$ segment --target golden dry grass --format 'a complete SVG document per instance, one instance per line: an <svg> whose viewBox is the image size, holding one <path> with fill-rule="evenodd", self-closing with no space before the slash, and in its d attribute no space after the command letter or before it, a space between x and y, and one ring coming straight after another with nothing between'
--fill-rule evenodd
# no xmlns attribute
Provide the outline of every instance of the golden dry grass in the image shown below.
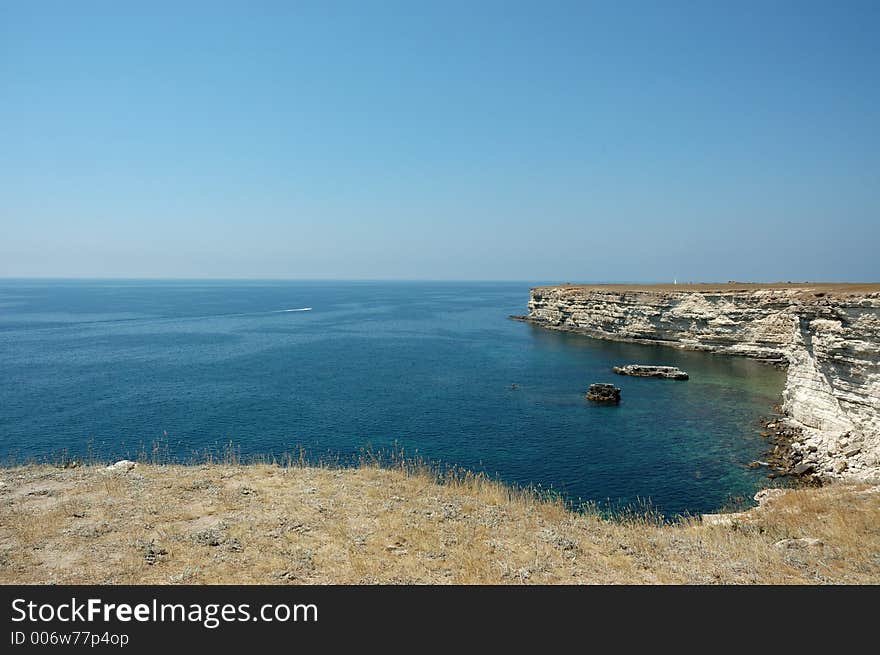
<svg viewBox="0 0 880 655"><path fill-rule="evenodd" d="M791 491L725 525L710 526L695 519L665 526L647 519L607 520L594 514L569 512L559 501L544 500L475 476L463 476L439 485L427 470L366 466L350 469L224 464L165 466L142 464L129 473L110 473L97 466L62 469L44 465L0 469L0 583L313 583L459 583L563 583L880 583L880 487L845 485ZM777 541L805 537L820 539L822 545L781 547Z"/></svg>

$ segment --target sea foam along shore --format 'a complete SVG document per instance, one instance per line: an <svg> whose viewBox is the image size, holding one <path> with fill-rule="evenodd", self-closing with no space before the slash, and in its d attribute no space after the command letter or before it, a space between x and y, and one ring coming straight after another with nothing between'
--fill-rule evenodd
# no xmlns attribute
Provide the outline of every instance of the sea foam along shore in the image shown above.
<svg viewBox="0 0 880 655"><path fill-rule="evenodd" d="M469 473L439 481L431 471L412 467L383 468L371 465L343 469L259 464L153 465L132 463L109 468L97 465L68 468L40 465L0 469L0 583L212 584L217 583L362 583L555 584L606 583L880 583L880 486L839 482L822 487L764 492L758 507L739 514L713 515L663 524L650 515L608 518L592 511L572 512L557 499L542 498Z"/></svg>

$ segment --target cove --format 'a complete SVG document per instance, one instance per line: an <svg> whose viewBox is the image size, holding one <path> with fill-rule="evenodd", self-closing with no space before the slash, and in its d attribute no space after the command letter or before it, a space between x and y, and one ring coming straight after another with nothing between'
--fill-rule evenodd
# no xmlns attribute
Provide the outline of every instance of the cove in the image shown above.
<svg viewBox="0 0 880 655"><path fill-rule="evenodd" d="M234 442L243 456L282 454L303 447L314 458L348 458L364 450L402 448L407 455L483 472L514 484L552 489L573 503L592 502L613 507L635 507L647 502L664 514L709 512L754 493L766 480L764 471L746 466L765 451L759 423L779 400L785 373L761 362L663 347L601 341L508 320L509 314L523 314L533 283L205 281L80 281L5 280L0 285L0 456L11 462L47 458L64 450L77 457L92 452L105 459L133 457L158 439L172 459L186 461ZM688 381L620 377L611 372L611 366L637 362L677 366L691 374ZM619 406L597 406L586 401L583 393L592 382L613 382L623 390Z"/></svg>

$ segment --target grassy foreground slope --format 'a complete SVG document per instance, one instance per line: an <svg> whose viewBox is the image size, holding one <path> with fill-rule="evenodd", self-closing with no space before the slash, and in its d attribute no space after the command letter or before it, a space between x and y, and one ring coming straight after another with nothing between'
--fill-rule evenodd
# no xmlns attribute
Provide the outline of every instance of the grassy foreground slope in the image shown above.
<svg viewBox="0 0 880 655"><path fill-rule="evenodd" d="M222 464L167 466L141 464L129 471L109 472L101 465L62 469L46 465L0 469L0 583L404 583L880 583L880 486L836 485L787 491L732 521L717 526L695 519L667 526L648 519L606 520L594 514L570 512L558 502L543 500L478 477L466 476L441 484L427 471L366 466L349 469Z"/></svg>

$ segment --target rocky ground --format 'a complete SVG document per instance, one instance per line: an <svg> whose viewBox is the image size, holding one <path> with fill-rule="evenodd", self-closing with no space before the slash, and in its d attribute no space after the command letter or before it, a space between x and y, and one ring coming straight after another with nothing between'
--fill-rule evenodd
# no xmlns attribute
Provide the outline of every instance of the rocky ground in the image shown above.
<svg viewBox="0 0 880 655"><path fill-rule="evenodd" d="M811 450L804 450L800 448L800 443L803 439L803 431L789 422L782 415L773 418L763 419L761 423L763 428L761 436L767 439L769 448L765 455L763 460L752 462L751 467L766 466L770 471L768 478L772 480L778 477L788 477L795 478L803 483L817 485L822 484L822 478L817 475L816 461L809 456L817 451L815 447Z"/></svg>
<svg viewBox="0 0 880 655"><path fill-rule="evenodd" d="M104 466L51 467L47 465L0 469L0 583L278 583L460 583L880 583L880 486L844 483L764 493L759 506L744 513L708 516L666 525L647 515L608 520L594 513L573 513L557 501L544 500L468 474L440 485L428 471L367 466L351 469L224 464L173 466L123 464L110 471Z"/></svg>

